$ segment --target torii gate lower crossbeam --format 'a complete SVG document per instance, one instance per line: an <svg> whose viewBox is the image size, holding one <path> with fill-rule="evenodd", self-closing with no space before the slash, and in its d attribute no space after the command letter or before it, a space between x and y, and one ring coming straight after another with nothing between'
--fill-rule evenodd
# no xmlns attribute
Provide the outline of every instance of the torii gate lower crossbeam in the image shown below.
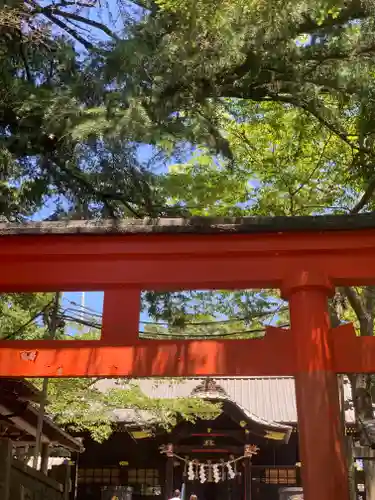
<svg viewBox="0 0 375 500"><path fill-rule="evenodd" d="M336 285L375 284L375 217L353 217L283 219L214 221L208 220L158 222L153 225L135 221L113 226L109 224L45 224L41 226L0 227L0 291L105 290L102 337L99 341L0 341L0 376L57 377L66 376L178 376L209 375L213 376L290 375L295 376L304 495L305 500L349 500L348 477L343 441L344 435L338 396L337 373L375 371L375 338L357 338L351 324L330 330L326 301ZM148 341L139 339L140 290L223 289L252 288L279 288L290 303L291 330L269 328L263 340ZM343 230L354 223L362 228L355 231Z"/></svg>

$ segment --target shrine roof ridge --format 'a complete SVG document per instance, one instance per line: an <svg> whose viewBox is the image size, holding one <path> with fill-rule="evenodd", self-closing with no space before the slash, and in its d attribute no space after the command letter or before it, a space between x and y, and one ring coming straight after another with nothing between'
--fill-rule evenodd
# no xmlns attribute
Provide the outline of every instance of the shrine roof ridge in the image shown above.
<svg viewBox="0 0 375 500"><path fill-rule="evenodd" d="M198 216L187 218L158 218L88 221L81 220L53 222L49 221L24 223L0 223L0 236L33 235L67 235L84 234L88 235L151 234L155 233L166 234L243 234L314 231L312 232L375 229L375 212L364 214L350 215L294 216L296 217L281 216L271 217L267 216L237 217L202 217Z"/></svg>

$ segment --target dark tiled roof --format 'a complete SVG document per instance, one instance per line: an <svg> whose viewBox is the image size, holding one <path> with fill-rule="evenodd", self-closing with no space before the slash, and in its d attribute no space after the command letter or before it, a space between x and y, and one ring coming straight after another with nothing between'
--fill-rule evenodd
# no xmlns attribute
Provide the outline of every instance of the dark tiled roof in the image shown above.
<svg viewBox="0 0 375 500"><path fill-rule="evenodd" d="M0 421L4 421L19 429L28 435L30 429L33 429L30 435L35 436L34 432L37 427L39 414L39 408L31 402L40 400L41 396L41 392L32 384L22 379L12 379L2 378L0 381ZM82 443L59 427L52 419L45 415L43 421L43 436L52 443L60 445L72 451L83 451Z"/></svg>
<svg viewBox="0 0 375 500"><path fill-rule="evenodd" d="M365 438L365 442L362 444L369 445L374 445L375 443L375 419L368 419L359 423L362 427L364 431L364 433L362 433L366 436L362 436L362 439Z"/></svg>
<svg viewBox="0 0 375 500"><path fill-rule="evenodd" d="M214 379L216 384L220 386L230 400L256 418L268 422L297 424L297 415L294 382L293 377L220 377ZM147 396L154 398L173 398L190 396L198 386L203 384L204 378L188 378L181 381L164 381L149 379L142 379L134 381ZM116 411L116 416L119 421L125 421L129 422L138 420L143 416L139 411L136 417L133 411L120 409ZM115 387L119 387L115 379L103 379L98 384L98 388L103 391ZM349 408L346 412L346 419L349 424L354 421L354 412ZM350 384L344 384L345 398L347 402L350 398ZM216 397L208 392L206 396ZM206 395L201 391L201 397Z"/></svg>
<svg viewBox="0 0 375 500"><path fill-rule="evenodd" d="M317 231L347 230L358 229L375 229L375 213L356 215L282 217L240 217L236 218L228 217L219 218L205 217L197 217L173 219L162 218L158 219L127 219L123 221L116 221L110 220L97 222L89 221L43 222L38 223L16 224L0 224L0 235L5 235L72 234L100 234L179 233L190 233L201 234L224 233L230 234L237 233L247 234L266 232Z"/></svg>
<svg viewBox="0 0 375 500"><path fill-rule="evenodd" d="M12 397L16 398L20 400L35 401L39 401L41 393L33 384L23 379L1 378L0 381L0 391L2 394L6 394Z"/></svg>

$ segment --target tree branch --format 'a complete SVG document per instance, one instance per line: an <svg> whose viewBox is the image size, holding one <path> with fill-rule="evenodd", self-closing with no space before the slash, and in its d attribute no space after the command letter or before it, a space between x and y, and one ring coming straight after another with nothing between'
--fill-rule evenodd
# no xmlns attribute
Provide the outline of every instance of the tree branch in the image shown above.
<svg viewBox="0 0 375 500"><path fill-rule="evenodd" d="M35 83L34 82L30 68L28 63L27 58L25 51L25 46L22 39L22 33L20 32L21 39L20 40L20 52L21 58L23 62L25 70L27 80L31 83Z"/></svg>
<svg viewBox="0 0 375 500"><path fill-rule="evenodd" d="M294 196L300 192L304 187L312 178L315 173L319 168L322 164L323 157L325 153L326 149L331 138L332 134L329 134L329 135L325 142L321 151L321 153L318 160L307 177L291 194Z"/></svg>
<svg viewBox="0 0 375 500"><path fill-rule="evenodd" d="M346 296L351 306L359 320L365 315L365 310L363 305L355 291L352 287L343 287L342 290L343 292Z"/></svg>
<svg viewBox="0 0 375 500"><path fill-rule="evenodd" d="M341 289L348 300L358 319L360 327L360 332L361 336L369 336L373 335L373 325L372 318L373 312L370 313L368 312L364 303L356 292L353 287L348 286ZM368 287L372 290L374 287Z"/></svg>
<svg viewBox="0 0 375 500"><path fill-rule="evenodd" d="M358 20L365 19L370 15L363 6L363 3L359 0L351 0L346 8L341 10L338 16L335 18L331 16L326 18L321 24L317 24L316 20L306 17L302 23L295 27L294 34L309 34L324 31L324 30L345 24L352 20Z"/></svg>
<svg viewBox="0 0 375 500"><path fill-rule="evenodd" d="M350 210L350 214L358 214L361 210L367 206L367 205L371 200L375 192L375 176L373 176L368 185L366 189L360 199L354 207Z"/></svg>
<svg viewBox="0 0 375 500"><path fill-rule="evenodd" d="M115 219L117 218L115 211L110 201L118 201L122 203L129 211L133 215L138 218L141 218L141 215L130 204L124 197L116 193L106 193L101 191L91 184L91 182L86 179L84 174L78 169L72 169L67 167L61 162L55 159L57 165L69 176L73 178L82 186L99 200L103 201L102 202L109 212L111 217Z"/></svg>
<svg viewBox="0 0 375 500"><path fill-rule="evenodd" d="M95 28L102 31L106 34L111 38L118 40L118 36L114 33L106 26L102 23L84 17L76 13L64 12L60 10L53 7L46 7L42 8L42 13L49 13L55 16L60 16L64 18L73 20L78 22Z"/></svg>
<svg viewBox="0 0 375 500"><path fill-rule="evenodd" d="M58 8L61 7L70 7L68 6L77 7L87 8L96 7L94 6L100 2L97 0L88 0L87 2L75 0L67 1L69 0L62 0L58 3L54 3L53 6Z"/></svg>
<svg viewBox="0 0 375 500"><path fill-rule="evenodd" d="M343 131L336 128L334 124L330 122L320 114L319 114L317 109L316 109L309 103L304 102L302 99L300 101L297 97L290 95L280 95L274 94L270 92L264 92L264 96L262 98L260 95L253 98L255 100L263 101L268 102L283 102L304 110L313 116L323 125L353 149L360 150L359 146L354 144L348 139L348 135ZM253 97L248 96L249 100ZM369 152L366 149L365 152Z"/></svg>
<svg viewBox="0 0 375 500"><path fill-rule="evenodd" d="M74 30L68 26L48 11L44 11L43 8L38 5L35 0L24 0L34 8L35 12L43 15L57 26L67 33L89 51L97 50L95 46L90 42L82 37Z"/></svg>

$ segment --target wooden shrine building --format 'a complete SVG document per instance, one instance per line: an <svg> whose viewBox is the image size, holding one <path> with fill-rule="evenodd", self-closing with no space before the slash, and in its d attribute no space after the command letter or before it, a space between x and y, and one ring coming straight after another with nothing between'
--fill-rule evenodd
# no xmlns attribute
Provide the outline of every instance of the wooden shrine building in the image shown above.
<svg viewBox="0 0 375 500"><path fill-rule="evenodd" d="M77 455L84 450L80 440L76 439L54 423L48 416L44 416L40 435L41 441L41 452L37 469L30 466L33 461L39 418L39 404L43 395L33 384L21 379L0 378L0 500L68 500L71 493L70 477L71 473L68 457L72 454Z"/></svg>
<svg viewBox="0 0 375 500"><path fill-rule="evenodd" d="M85 452L79 457L77 500L110 500L114 497L120 500L126 500L131 490L133 500L168 500L176 488L183 491L185 500L194 492L200 500L279 500L281 491L294 492L293 499L299 500L301 493L300 458L298 448L298 431L294 381L291 377L212 378L191 378L178 382L155 382L150 379L137 380L137 384L144 394L153 398L199 397L221 403L221 414L213 420L199 420L194 423L182 421L169 433L159 427L157 422L147 412L128 409L116 410L113 415L117 429L108 441L101 444L94 442L88 435L84 436ZM126 387L126 383L112 379L103 379L95 386L103 392L114 387ZM348 435L354 433L354 412L348 408L345 416ZM350 388L345 384L345 398L349 402Z"/></svg>

